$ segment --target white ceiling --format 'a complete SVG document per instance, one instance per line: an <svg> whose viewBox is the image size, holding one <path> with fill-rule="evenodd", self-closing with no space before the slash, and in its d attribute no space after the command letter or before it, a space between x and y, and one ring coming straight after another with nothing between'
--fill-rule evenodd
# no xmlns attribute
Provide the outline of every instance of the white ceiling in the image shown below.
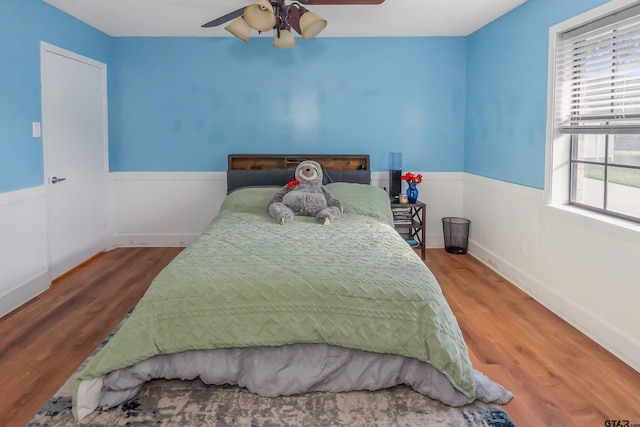
<svg viewBox="0 0 640 427"><path fill-rule="evenodd" d="M380 5L327 5L307 6L310 10L328 20L328 27L319 35L323 37L372 37L395 36L466 36L526 1L522 0L387 0ZM43 0L111 36L231 36L222 26L211 28L201 28L202 24L252 3L252 0Z"/></svg>

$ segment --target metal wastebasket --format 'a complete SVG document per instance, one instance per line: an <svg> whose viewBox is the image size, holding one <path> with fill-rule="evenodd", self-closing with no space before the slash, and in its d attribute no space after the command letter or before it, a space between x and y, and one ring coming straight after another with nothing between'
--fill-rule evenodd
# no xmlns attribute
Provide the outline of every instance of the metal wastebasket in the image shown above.
<svg viewBox="0 0 640 427"><path fill-rule="evenodd" d="M464 218L452 217L442 218L445 249L447 253L458 254L466 254L467 252L470 220Z"/></svg>

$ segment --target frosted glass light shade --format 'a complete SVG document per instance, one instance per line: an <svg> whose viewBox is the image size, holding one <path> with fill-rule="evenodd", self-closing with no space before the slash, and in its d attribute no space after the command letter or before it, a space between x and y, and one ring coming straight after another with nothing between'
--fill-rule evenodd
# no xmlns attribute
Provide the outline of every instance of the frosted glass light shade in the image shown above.
<svg viewBox="0 0 640 427"><path fill-rule="evenodd" d="M231 21L227 26L223 27L232 34L246 42L248 42L250 38L251 27L247 24L243 17L239 17Z"/></svg>
<svg viewBox="0 0 640 427"><path fill-rule="evenodd" d="M274 39L273 48L288 48L296 46L297 44L294 34L287 30L280 30L280 37L277 36L277 31Z"/></svg>
<svg viewBox="0 0 640 427"><path fill-rule="evenodd" d="M402 153L394 152L391 153L390 170L402 170Z"/></svg>
<svg viewBox="0 0 640 427"><path fill-rule="evenodd" d="M300 20L300 26L302 38L305 40L312 38L318 35L327 25L327 21L314 13L309 11L307 11L301 15Z"/></svg>
<svg viewBox="0 0 640 427"><path fill-rule="evenodd" d="M276 23L276 17L273 11L273 8L268 0L257 0L254 4L247 6L244 10L243 15L246 22L251 28L261 32L268 31L275 27Z"/></svg>

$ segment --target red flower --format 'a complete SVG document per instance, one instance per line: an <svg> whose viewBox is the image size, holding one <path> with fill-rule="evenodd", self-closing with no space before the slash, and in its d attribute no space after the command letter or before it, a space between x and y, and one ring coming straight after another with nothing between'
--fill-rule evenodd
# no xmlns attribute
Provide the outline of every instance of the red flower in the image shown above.
<svg viewBox="0 0 640 427"><path fill-rule="evenodd" d="M421 183L422 181L422 175L420 174L415 175L410 172L408 172L400 177L402 180L406 180L409 183Z"/></svg>
<svg viewBox="0 0 640 427"><path fill-rule="evenodd" d="M287 184L287 188L289 188L289 189L297 185L300 185L300 183L297 179L293 178L292 178L290 182Z"/></svg>

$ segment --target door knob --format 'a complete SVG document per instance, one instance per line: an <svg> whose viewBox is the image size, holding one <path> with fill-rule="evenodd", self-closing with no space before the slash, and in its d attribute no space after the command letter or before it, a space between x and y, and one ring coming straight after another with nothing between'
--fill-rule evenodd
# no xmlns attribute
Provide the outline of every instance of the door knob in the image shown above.
<svg viewBox="0 0 640 427"><path fill-rule="evenodd" d="M64 181L67 179L63 177L59 178L55 176L54 175L51 179L50 177L50 182L51 184L55 184L59 182Z"/></svg>

